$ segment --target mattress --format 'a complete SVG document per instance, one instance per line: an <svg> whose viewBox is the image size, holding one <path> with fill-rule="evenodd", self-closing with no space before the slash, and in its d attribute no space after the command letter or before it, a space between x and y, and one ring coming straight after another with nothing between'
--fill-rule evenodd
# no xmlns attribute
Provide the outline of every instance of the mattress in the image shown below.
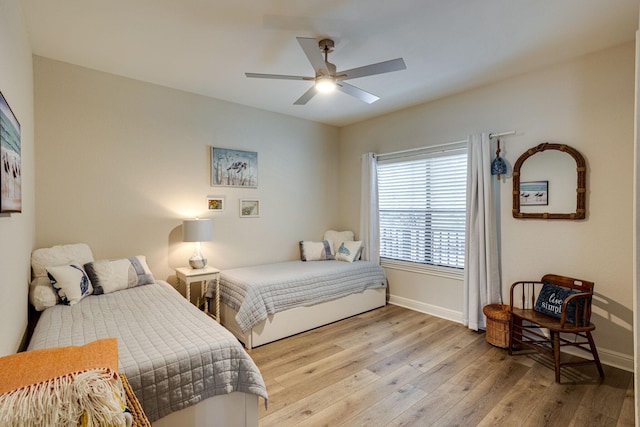
<svg viewBox="0 0 640 427"><path fill-rule="evenodd" d="M79 345L105 337L117 337L118 343L119 369L124 372L147 416L152 422L174 412L213 396L231 393L236 391L254 394L267 399L266 387L258 368L233 335L186 300L165 281L101 295L91 295L72 306L59 305L46 309L40 317L29 345L28 350L58 346Z"/></svg>
<svg viewBox="0 0 640 427"><path fill-rule="evenodd" d="M368 289L386 287L385 271L376 263L368 261L357 261L353 263L331 260L306 262L294 261L223 270L220 275L220 296L221 301L238 311L236 321L244 333L268 317L278 312L301 306L308 306L336 299Z"/></svg>

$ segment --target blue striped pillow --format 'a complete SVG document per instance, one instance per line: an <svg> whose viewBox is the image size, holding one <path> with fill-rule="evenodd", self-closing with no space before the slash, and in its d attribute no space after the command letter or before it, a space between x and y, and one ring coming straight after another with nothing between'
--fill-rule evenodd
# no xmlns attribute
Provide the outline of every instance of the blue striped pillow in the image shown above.
<svg viewBox="0 0 640 427"><path fill-rule="evenodd" d="M146 262L146 257L142 256L136 256L128 258L108 260L101 260L85 264L84 267L94 287L94 294L105 294L125 289L147 284L153 284L155 280Z"/></svg>

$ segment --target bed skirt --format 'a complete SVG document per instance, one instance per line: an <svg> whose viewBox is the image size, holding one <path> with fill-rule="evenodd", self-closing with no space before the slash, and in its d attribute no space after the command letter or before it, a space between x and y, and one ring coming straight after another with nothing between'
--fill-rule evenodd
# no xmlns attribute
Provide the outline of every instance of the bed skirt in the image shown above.
<svg viewBox="0 0 640 427"><path fill-rule="evenodd" d="M366 289L364 292L348 295L341 298L309 306L298 307L273 314L247 331L243 333L236 320L237 311L223 302L221 304L221 322L231 332L249 349L300 333L377 308L385 306L386 302L386 288Z"/></svg>

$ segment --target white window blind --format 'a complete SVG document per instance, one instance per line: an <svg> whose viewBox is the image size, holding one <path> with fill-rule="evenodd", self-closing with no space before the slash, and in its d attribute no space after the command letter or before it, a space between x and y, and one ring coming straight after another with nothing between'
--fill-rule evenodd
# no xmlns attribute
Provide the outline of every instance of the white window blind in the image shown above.
<svg viewBox="0 0 640 427"><path fill-rule="evenodd" d="M379 160L378 167L379 212L380 220L380 253L382 258L460 269L464 269L466 190L467 158L466 149L442 151L386 160Z"/></svg>

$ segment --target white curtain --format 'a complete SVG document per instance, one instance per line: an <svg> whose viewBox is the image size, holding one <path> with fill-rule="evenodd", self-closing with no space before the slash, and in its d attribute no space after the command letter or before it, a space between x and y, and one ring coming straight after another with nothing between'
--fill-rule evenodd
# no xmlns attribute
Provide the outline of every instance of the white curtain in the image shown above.
<svg viewBox="0 0 640 427"><path fill-rule="evenodd" d="M366 153L362 155L361 164L361 191L360 222L359 239L362 240L364 245L362 259L373 261L379 263L380 259L379 250L379 223L378 200L377 173L377 161L374 153Z"/></svg>
<svg viewBox="0 0 640 427"><path fill-rule="evenodd" d="M497 238L496 210L494 202L493 184L495 180L491 174L491 151L489 133L470 135L468 139L468 166L467 189L466 238L464 285L463 320L465 325L474 330L486 329L486 320L482 310L485 305L501 302L501 290Z"/></svg>

